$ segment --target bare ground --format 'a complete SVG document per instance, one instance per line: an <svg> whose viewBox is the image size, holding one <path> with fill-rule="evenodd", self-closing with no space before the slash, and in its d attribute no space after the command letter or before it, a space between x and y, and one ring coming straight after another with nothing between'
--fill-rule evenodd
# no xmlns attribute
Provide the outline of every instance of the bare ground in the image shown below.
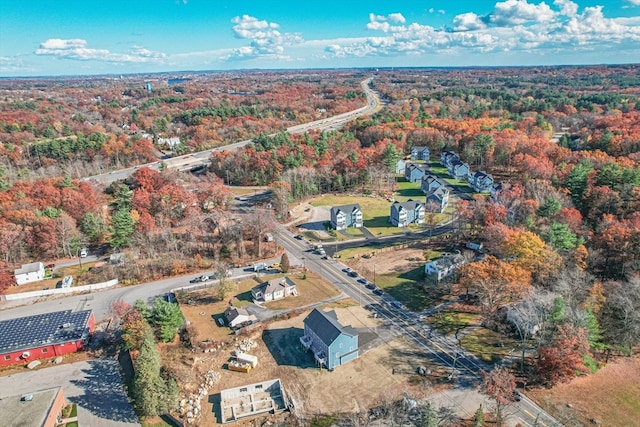
<svg viewBox="0 0 640 427"><path fill-rule="evenodd" d="M425 264L424 252L427 248L427 244L423 243L415 243L410 247L403 248L397 247L373 250L343 261L358 271L364 271L368 273L373 273L373 265L375 265L375 271L377 275L390 274L400 274L414 269L417 267Z"/></svg>

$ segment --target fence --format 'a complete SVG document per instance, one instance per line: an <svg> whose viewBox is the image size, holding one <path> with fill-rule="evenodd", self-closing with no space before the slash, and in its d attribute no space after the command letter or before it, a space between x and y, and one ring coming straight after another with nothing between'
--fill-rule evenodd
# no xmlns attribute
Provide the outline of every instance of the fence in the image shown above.
<svg viewBox="0 0 640 427"><path fill-rule="evenodd" d="M115 286L119 283L118 279L112 279L112 280L105 282L68 288L60 288L27 292L8 295L0 295L1 299L6 301L47 296L52 295L77 293L102 289Z"/></svg>

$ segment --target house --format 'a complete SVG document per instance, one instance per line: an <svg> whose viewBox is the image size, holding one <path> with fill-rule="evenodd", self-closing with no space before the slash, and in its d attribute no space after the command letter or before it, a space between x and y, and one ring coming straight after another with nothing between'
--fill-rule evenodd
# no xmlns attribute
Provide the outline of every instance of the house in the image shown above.
<svg viewBox="0 0 640 427"><path fill-rule="evenodd" d="M405 165L405 177L407 181L412 182L416 182L422 179L426 172L426 166L422 164L409 163Z"/></svg>
<svg viewBox="0 0 640 427"><path fill-rule="evenodd" d="M358 228L363 226L363 215L361 210L359 204L352 204L348 205L338 206L331 208L331 225L336 230L343 230L350 227Z"/></svg>
<svg viewBox="0 0 640 427"><path fill-rule="evenodd" d="M304 319L304 334L300 339L301 343L306 350L311 350L317 363L332 370L336 367L341 365L358 357L358 332L353 328L349 326L342 326L338 321L335 311L324 312L316 308Z"/></svg>
<svg viewBox="0 0 640 427"><path fill-rule="evenodd" d="M476 192L483 193L491 193L494 184L492 176L482 171L477 171L468 175L468 180L469 184Z"/></svg>
<svg viewBox="0 0 640 427"><path fill-rule="evenodd" d="M411 160L418 160L429 161L430 157L430 152L428 147L417 146L413 146L411 150Z"/></svg>
<svg viewBox="0 0 640 427"><path fill-rule="evenodd" d="M243 418L250 417L261 414L276 414L289 409L293 402L287 395L284 388L281 383L280 379L272 379L263 382L243 385L228 389L224 389L220 391L219 407L220 418L222 424L231 423L239 420Z"/></svg>
<svg viewBox="0 0 640 427"><path fill-rule="evenodd" d="M423 176L421 183L421 189L425 194L429 194L439 188L444 188L446 183L435 175L428 173Z"/></svg>
<svg viewBox="0 0 640 427"><path fill-rule="evenodd" d="M95 320L92 310L74 312L67 310L0 321L0 366L4 366L19 363L25 364L38 359L49 358L84 350L89 339L89 335L95 328Z"/></svg>
<svg viewBox="0 0 640 427"><path fill-rule="evenodd" d="M400 227L404 227L410 224L423 224L425 219L425 208L424 204L410 199L407 201L402 203L398 202L394 202L391 206L390 211L390 220L393 226Z"/></svg>
<svg viewBox="0 0 640 427"><path fill-rule="evenodd" d="M470 169L468 164L459 160L458 160L451 163L448 167L448 173L452 178L462 180L466 180L468 177Z"/></svg>
<svg viewBox="0 0 640 427"><path fill-rule="evenodd" d="M251 293L254 300L257 301L264 302L278 300L292 295L297 296L296 286L287 276L266 281L251 289Z"/></svg>
<svg viewBox="0 0 640 427"><path fill-rule="evenodd" d="M16 281L17 285L23 285L23 284L35 282L43 280L45 275L45 268L43 262L33 262L35 263L25 264L19 269L14 270L14 274Z"/></svg>
<svg viewBox="0 0 640 427"><path fill-rule="evenodd" d="M62 411L67 403L61 387L52 388L34 391L24 394L18 394L0 399L0 419L6 420L4 425L17 426L55 427L59 425L58 420L62 418Z"/></svg>
<svg viewBox="0 0 640 427"><path fill-rule="evenodd" d="M450 151L446 151L441 153L440 159L440 163L444 166L448 168L450 164L461 159L459 157L456 153Z"/></svg>
<svg viewBox="0 0 640 427"><path fill-rule="evenodd" d="M425 206L425 210L428 210L430 212L434 211L438 213L443 213L448 205L449 197L449 190L444 187L440 187L430 193L426 197Z"/></svg>
<svg viewBox="0 0 640 427"><path fill-rule="evenodd" d="M395 171L396 174L399 174L404 173L406 165L406 161L404 159L400 159L396 164Z"/></svg>
<svg viewBox="0 0 640 427"><path fill-rule="evenodd" d="M425 264L425 273L427 276L434 275L439 281L447 277L452 274L452 272L461 266L465 264L465 258L459 254L444 254L442 257Z"/></svg>
<svg viewBox="0 0 640 427"><path fill-rule="evenodd" d="M493 185L491 189L490 190L490 194L493 199L496 199L502 191L503 189L503 183L500 183Z"/></svg>
<svg viewBox="0 0 640 427"><path fill-rule="evenodd" d="M256 316L250 315L246 309L242 308L238 308L233 306L229 306L224 312L224 316L226 320L226 324L231 328L235 328L246 322L253 322L257 320Z"/></svg>
<svg viewBox="0 0 640 427"><path fill-rule="evenodd" d="M180 137L173 137L171 138L158 138L157 143L159 146L163 146L169 149L169 150L173 150L182 143L181 142L179 138Z"/></svg>

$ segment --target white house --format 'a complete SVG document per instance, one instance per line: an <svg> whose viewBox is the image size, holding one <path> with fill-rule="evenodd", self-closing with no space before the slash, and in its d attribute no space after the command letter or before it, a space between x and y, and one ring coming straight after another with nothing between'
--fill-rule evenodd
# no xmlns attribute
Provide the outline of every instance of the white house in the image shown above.
<svg viewBox="0 0 640 427"><path fill-rule="evenodd" d="M330 212L331 214L331 225L336 230L343 230L350 227L354 227L358 228L363 226L363 214L359 204L350 204L352 205L347 205L332 207Z"/></svg>
<svg viewBox="0 0 640 427"><path fill-rule="evenodd" d="M14 276L15 276L17 285L22 285L28 283L40 281L44 279L45 273L45 268L43 262L34 262L36 263L25 264L19 269L14 270Z"/></svg>
<svg viewBox="0 0 640 427"><path fill-rule="evenodd" d="M224 312L224 316L226 320L229 327L234 328L240 325L245 322L257 320L255 316L248 313L246 309L242 308L238 308L233 306L229 306Z"/></svg>
<svg viewBox="0 0 640 427"><path fill-rule="evenodd" d="M425 274L428 276L434 274L438 281L446 277L452 274L453 271L461 266L466 262L463 256L459 254L444 254L442 257L425 264Z"/></svg>
<svg viewBox="0 0 640 427"><path fill-rule="evenodd" d="M296 285L289 278L283 277L270 280L262 283L256 287L252 288L251 293L254 300L264 302L278 300L292 295L297 296Z"/></svg>

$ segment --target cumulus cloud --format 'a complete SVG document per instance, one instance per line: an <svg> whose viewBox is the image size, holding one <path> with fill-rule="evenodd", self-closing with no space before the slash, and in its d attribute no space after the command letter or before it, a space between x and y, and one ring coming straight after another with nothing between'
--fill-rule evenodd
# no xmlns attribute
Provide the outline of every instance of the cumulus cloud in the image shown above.
<svg viewBox="0 0 640 427"><path fill-rule="evenodd" d="M302 43L303 39L300 35L291 33L281 33L279 30L280 26L276 23L272 23L247 15L237 16L230 22L236 23L233 27L234 34L238 38L251 40L250 45L241 47L233 50L225 59L236 58L245 58L261 56L273 56L283 59L287 58L284 54L286 46Z"/></svg>
<svg viewBox="0 0 640 427"><path fill-rule="evenodd" d="M507 0L505 1L496 3L494 10L489 17L490 22L499 26L505 26L520 25L529 22L547 22L553 20L556 14L547 4L543 2L538 5L528 3L527 0Z"/></svg>
<svg viewBox="0 0 640 427"><path fill-rule="evenodd" d="M486 25L479 16L472 12L462 14L458 15L453 19L453 31L464 31L477 30L481 29L486 28Z"/></svg>
<svg viewBox="0 0 640 427"><path fill-rule="evenodd" d="M640 0L625 0L629 3L635 6L640 6Z"/></svg>
<svg viewBox="0 0 640 427"><path fill-rule="evenodd" d="M89 48L86 40L80 39L65 39L51 38L41 43L39 48L35 52L36 55L45 55L68 59L87 61L92 60L105 62L128 63L136 63L159 62L165 58L166 54L149 50L139 46L134 46L129 53L113 53L106 49L101 49Z"/></svg>
<svg viewBox="0 0 640 427"><path fill-rule="evenodd" d="M391 15L383 16L371 13L366 28L376 34L361 40L333 42L325 48L325 53L335 57L390 56L440 54L471 54L497 52L513 52L517 51L542 54L551 50L556 54L563 51L573 54L578 51L595 51L613 46L637 46L640 41L640 17L624 18L606 18L602 6L586 7L581 13L577 4L570 0L553 0L552 7L543 2L534 5L526 0L506 0L497 2L489 15L480 16L473 12L464 13L456 16L447 30L442 30L418 23L408 23L404 20L391 20Z"/></svg>

